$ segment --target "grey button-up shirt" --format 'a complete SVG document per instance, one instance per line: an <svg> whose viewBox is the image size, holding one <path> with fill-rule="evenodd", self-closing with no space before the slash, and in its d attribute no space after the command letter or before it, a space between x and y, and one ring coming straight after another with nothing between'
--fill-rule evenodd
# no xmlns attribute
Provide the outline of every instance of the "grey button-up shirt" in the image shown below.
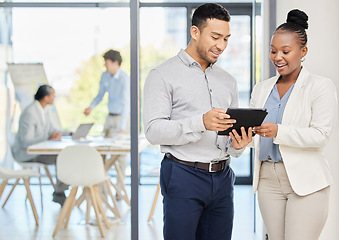
<svg viewBox="0 0 339 240"><path fill-rule="evenodd" d="M188 161L209 162L213 160L222 160L226 159L231 155L237 158L243 151L243 149L236 150L231 147L232 141L225 136L218 136L216 131L206 131L203 121L203 114L214 108L221 108L225 109L238 106L238 91L236 79L216 64L211 64L204 73L199 64L182 49L178 55L166 61L162 64L151 70L145 82L144 91L143 118L146 137L151 144L160 144L162 153L170 153L180 159Z"/></svg>

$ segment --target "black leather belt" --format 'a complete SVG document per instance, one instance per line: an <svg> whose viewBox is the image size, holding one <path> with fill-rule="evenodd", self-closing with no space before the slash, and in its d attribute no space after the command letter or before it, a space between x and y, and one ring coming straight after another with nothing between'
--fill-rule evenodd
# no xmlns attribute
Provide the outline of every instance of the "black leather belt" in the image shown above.
<svg viewBox="0 0 339 240"><path fill-rule="evenodd" d="M121 114L109 113L110 116L119 116Z"/></svg>
<svg viewBox="0 0 339 240"><path fill-rule="evenodd" d="M174 161L182 164L187 166L194 167L196 166L199 169L208 170L206 171L212 172L216 172L220 171L224 169L229 165L230 161L230 160L215 161L215 162L213 161L209 163L193 162L186 161L178 159L171 154L170 153L166 153L166 157Z"/></svg>

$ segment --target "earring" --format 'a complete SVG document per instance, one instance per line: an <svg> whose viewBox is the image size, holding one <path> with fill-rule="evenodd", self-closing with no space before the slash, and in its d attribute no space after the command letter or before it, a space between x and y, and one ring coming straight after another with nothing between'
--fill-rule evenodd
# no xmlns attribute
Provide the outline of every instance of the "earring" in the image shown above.
<svg viewBox="0 0 339 240"><path fill-rule="evenodd" d="M305 60L305 56L301 58L301 62L304 62Z"/></svg>

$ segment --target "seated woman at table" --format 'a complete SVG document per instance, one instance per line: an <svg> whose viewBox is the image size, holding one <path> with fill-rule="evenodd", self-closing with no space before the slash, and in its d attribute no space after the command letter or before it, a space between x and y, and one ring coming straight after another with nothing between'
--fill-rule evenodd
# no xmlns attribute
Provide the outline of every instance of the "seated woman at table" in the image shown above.
<svg viewBox="0 0 339 240"><path fill-rule="evenodd" d="M45 109L46 106L53 103L55 96L55 91L50 85L41 85L34 97L35 101L23 110L21 116L20 116L18 133L16 135L15 143L12 149L13 156L17 161L26 162L37 162L47 164L49 165L56 164L56 159L57 155L36 155L28 154L27 151L28 146L48 140L61 140L62 133L53 127L52 123ZM63 205L66 198L64 192L69 187L58 180L55 186L55 190L53 194L53 201Z"/></svg>

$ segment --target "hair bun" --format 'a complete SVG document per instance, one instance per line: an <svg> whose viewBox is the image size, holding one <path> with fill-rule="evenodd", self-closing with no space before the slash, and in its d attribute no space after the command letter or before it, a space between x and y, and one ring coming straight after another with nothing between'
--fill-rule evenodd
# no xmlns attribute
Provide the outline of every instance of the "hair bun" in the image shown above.
<svg viewBox="0 0 339 240"><path fill-rule="evenodd" d="M308 29L308 17L306 13L300 10L296 9L292 10L288 13L286 22L289 23L293 23L297 24L301 26L305 29Z"/></svg>

